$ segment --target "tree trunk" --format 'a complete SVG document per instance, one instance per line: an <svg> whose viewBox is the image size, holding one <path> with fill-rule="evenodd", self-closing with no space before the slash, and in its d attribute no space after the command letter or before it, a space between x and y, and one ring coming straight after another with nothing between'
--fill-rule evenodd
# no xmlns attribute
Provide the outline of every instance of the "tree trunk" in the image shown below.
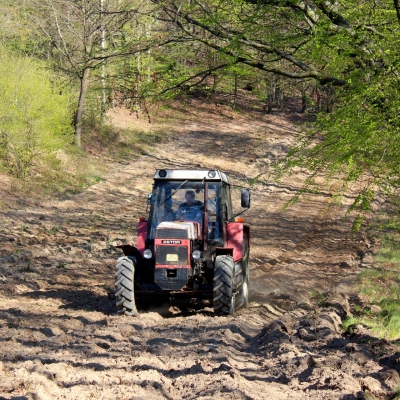
<svg viewBox="0 0 400 400"><path fill-rule="evenodd" d="M305 87L301 89L301 94L302 104L301 113L305 113L307 110L308 102L308 98Z"/></svg>
<svg viewBox="0 0 400 400"><path fill-rule="evenodd" d="M322 101L320 92L317 88L316 94L317 98L317 112L321 112L322 108Z"/></svg>
<svg viewBox="0 0 400 400"><path fill-rule="evenodd" d="M86 97L89 84L90 69L86 68L83 72L83 76L80 78L81 82L79 99L78 104L75 120L75 126L76 146L79 150L81 147L81 141L82 125L84 109L84 105Z"/></svg>
<svg viewBox="0 0 400 400"><path fill-rule="evenodd" d="M234 74L234 95L233 104L233 108L236 108L237 101L238 85L238 81L237 74Z"/></svg>
<svg viewBox="0 0 400 400"><path fill-rule="evenodd" d="M263 106L263 111L269 114L273 113L272 112L272 95L268 93L265 104Z"/></svg>
<svg viewBox="0 0 400 400"><path fill-rule="evenodd" d="M394 0L394 4L396 11L399 24L400 22L400 4L399 0Z"/></svg>
<svg viewBox="0 0 400 400"><path fill-rule="evenodd" d="M105 124L104 123L106 110L106 90L105 69L105 62L103 59L103 62L101 66L101 77L102 95L101 116L101 125ZM106 31L102 20L101 35L101 52L102 56L104 56L106 45ZM103 12L104 0L100 0L100 8L101 12Z"/></svg>
<svg viewBox="0 0 400 400"><path fill-rule="evenodd" d="M278 86L276 92L276 101L278 109L282 112L284 111L283 102L283 94L281 89L280 86Z"/></svg>

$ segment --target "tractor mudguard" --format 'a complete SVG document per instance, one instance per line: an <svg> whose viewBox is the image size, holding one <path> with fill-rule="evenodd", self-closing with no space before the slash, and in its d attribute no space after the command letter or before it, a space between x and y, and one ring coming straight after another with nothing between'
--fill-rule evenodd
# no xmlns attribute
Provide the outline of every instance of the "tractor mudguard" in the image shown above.
<svg viewBox="0 0 400 400"><path fill-rule="evenodd" d="M240 222L229 222L226 224L227 240L227 248L233 248L233 254L234 262L236 262L242 258L243 254L243 246L244 234L247 233L247 238L249 238L249 226L245 225Z"/></svg>
<svg viewBox="0 0 400 400"><path fill-rule="evenodd" d="M216 256L220 256L224 255L233 257L234 248L228 247L216 247L215 257Z"/></svg>
<svg viewBox="0 0 400 400"><path fill-rule="evenodd" d="M139 252L142 254L145 249L145 243L147 231L147 227L148 223L147 221L140 221L138 225L137 242L137 246L136 246Z"/></svg>
<svg viewBox="0 0 400 400"><path fill-rule="evenodd" d="M142 255L139 250L135 247L128 244L124 244L122 245L118 245L114 247L119 248L123 250L125 256L130 257L135 257L138 262L140 263L142 260Z"/></svg>

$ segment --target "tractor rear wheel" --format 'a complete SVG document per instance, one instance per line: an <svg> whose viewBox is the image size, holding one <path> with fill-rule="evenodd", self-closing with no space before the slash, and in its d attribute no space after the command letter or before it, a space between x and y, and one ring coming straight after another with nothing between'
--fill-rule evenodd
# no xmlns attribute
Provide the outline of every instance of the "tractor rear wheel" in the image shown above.
<svg viewBox="0 0 400 400"><path fill-rule="evenodd" d="M248 305L248 300L249 294L248 290L249 278L249 241L248 236L245 232L243 239L243 298L244 302L243 307L247 307Z"/></svg>
<svg viewBox="0 0 400 400"><path fill-rule="evenodd" d="M218 315L233 315L235 310L234 278L234 273L235 265L232 257L227 255L221 255L216 257L214 269L213 290L213 303L214 313Z"/></svg>
<svg viewBox="0 0 400 400"><path fill-rule="evenodd" d="M248 300L249 292L248 294L249 271L249 252L248 239L246 234L244 234L243 241L243 252L242 261L235 264L234 284L236 295L236 302L235 306L236 310L242 308L246 308L248 305Z"/></svg>
<svg viewBox="0 0 400 400"><path fill-rule="evenodd" d="M138 313L135 302L134 291L134 280L135 268L132 260L127 257L120 257L117 262L115 277L116 299L117 313L123 315L134 316L138 315Z"/></svg>
<svg viewBox="0 0 400 400"><path fill-rule="evenodd" d="M235 309L238 310L241 308L245 307L244 277L243 273L243 269L242 262L235 264L234 280L235 300Z"/></svg>

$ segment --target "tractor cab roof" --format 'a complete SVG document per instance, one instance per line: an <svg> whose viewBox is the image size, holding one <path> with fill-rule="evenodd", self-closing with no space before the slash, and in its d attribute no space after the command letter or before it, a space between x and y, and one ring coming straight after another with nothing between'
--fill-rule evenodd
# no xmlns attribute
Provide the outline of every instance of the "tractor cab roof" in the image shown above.
<svg viewBox="0 0 400 400"><path fill-rule="evenodd" d="M218 170L179 170L175 169L171 170L167 169L161 169L156 171L154 178L154 180L187 180L202 181L203 179L207 181L221 181L230 184L228 177L222 172Z"/></svg>

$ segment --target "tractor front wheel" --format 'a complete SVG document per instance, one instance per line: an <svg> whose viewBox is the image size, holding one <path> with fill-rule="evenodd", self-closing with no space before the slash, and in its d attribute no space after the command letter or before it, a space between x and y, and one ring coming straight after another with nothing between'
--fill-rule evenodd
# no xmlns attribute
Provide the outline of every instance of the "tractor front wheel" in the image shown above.
<svg viewBox="0 0 400 400"><path fill-rule="evenodd" d="M115 292L117 310L118 314L126 315L131 316L136 316L138 313L135 302L134 291L134 278L135 268L132 260L127 257L120 257L117 262L115 277L115 282L116 294Z"/></svg>
<svg viewBox="0 0 400 400"><path fill-rule="evenodd" d="M221 255L216 257L214 270L213 289L213 303L214 313L218 315L233 315L235 310L235 301L234 278L235 265L232 257L227 255Z"/></svg>

